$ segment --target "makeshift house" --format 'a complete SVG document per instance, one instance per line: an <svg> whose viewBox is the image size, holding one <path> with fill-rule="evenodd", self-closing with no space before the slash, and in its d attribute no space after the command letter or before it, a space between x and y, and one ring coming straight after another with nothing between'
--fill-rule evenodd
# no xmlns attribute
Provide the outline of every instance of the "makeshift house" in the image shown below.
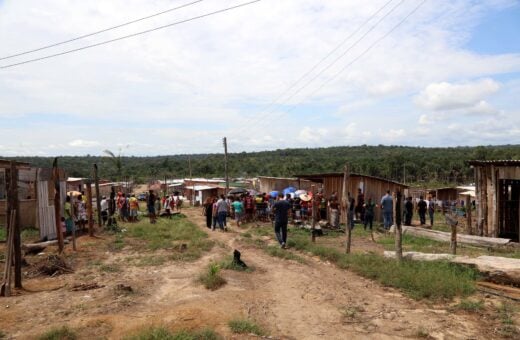
<svg viewBox="0 0 520 340"><path fill-rule="evenodd" d="M195 205L203 204L206 199L210 197L217 197L222 194L225 194L225 187L216 186L200 185L195 185L191 186L186 186L185 191L185 195L190 202L195 202Z"/></svg>
<svg viewBox="0 0 520 340"><path fill-rule="evenodd" d="M505 160L485 161L475 160L468 163L474 168L476 189L477 217L477 234L482 236L510 238L518 243L520 234L520 160Z"/></svg>
<svg viewBox="0 0 520 340"><path fill-rule="evenodd" d="M403 194L403 198L407 195L409 186L390 180L373 176L363 175L354 173L350 173L347 184L347 193L350 193L355 200L357 199L358 189L361 189L366 202L370 197L378 206L381 199L386 193L388 189L391 192L397 192L398 190ZM321 184L325 197L329 197L333 192L337 192L339 200L342 204L342 194L344 178L344 173L328 173L305 175L296 175L297 178L302 179ZM376 208L374 221L382 221L382 216L380 208ZM342 221L346 221L343 213L341 216Z"/></svg>
<svg viewBox="0 0 520 340"><path fill-rule="evenodd" d="M268 193L272 191L276 191L280 192L284 189L288 187L292 187L303 190L310 190L313 183L308 180L300 178L291 178L273 177L259 176L255 188L258 192L263 193Z"/></svg>
<svg viewBox="0 0 520 340"><path fill-rule="evenodd" d="M54 201L54 184L52 178L52 169L42 168L33 168L27 163L16 162L16 167L18 171L18 199L20 223L20 227L34 227L39 228L41 238L47 238L51 239L56 237ZM8 193L7 189L10 173L10 161L0 160L0 224L7 225L6 221ZM60 200L64 204L66 195L66 179L64 171L59 168L60 194ZM60 208L63 215L63 204Z"/></svg>

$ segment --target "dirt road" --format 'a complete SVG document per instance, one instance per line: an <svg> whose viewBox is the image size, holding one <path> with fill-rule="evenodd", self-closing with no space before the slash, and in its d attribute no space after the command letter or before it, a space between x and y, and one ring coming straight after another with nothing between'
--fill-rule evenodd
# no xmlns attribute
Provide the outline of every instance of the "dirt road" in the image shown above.
<svg viewBox="0 0 520 340"><path fill-rule="evenodd" d="M184 213L202 229L206 230L217 243L212 251L196 262L174 262L153 266L126 266L130 258L141 255L124 248L119 252L96 251L103 241L84 237L79 240L80 252L71 255L78 270L73 274L52 278L26 280L25 287L29 290L18 296L0 299L0 329L10 337L20 339L31 339L52 327L66 324L75 329L81 338L90 339L102 338L119 339L143 327L154 325L164 325L172 329L194 329L210 327L226 338L245 339L250 337L232 334L226 323L233 318L250 318L264 327L272 337L280 339L393 339L427 337L439 339L488 339L496 337L488 322L474 315L448 312L445 305L437 306L409 299L396 290L383 287L376 283L312 257L304 264L269 256L262 250L242 242L239 231L232 227L228 233L208 231L199 210L185 209ZM215 291L207 290L195 281L198 275L210 262L231 254L235 247L242 252L242 259L256 270L250 273L226 270L222 273L228 284ZM73 285L86 282L97 282L102 288L86 291L70 291ZM132 286L132 292L117 290L117 284Z"/></svg>

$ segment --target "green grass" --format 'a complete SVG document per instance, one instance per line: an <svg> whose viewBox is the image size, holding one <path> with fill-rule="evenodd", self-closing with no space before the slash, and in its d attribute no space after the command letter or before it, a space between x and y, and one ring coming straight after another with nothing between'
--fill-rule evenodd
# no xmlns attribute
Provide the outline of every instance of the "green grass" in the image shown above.
<svg viewBox="0 0 520 340"><path fill-rule="evenodd" d="M520 336L520 332L513 319L514 315L516 314L517 310L516 306L509 302L502 302L497 309L501 323L498 330L501 335L506 338L517 338Z"/></svg>
<svg viewBox="0 0 520 340"><path fill-rule="evenodd" d="M59 328L54 328L46 332L38 337L39 340L74 340L78 338L78 337L74 330L73 330L66 326L63 326Z"/></svg>
<svg viewBox="0 0 520 340"><path fill-rule="evenodd" d="M6 227L2 226L0 228L0 240L4 240L4 242L7 238L7 234Z"/></svg>
<svg viewBox="0 0 520 340"><path fill-rule="evenodd" d="M165 256L155 255L151 255L147 256L139 257L135 263L136 267L156 266L162 265L166 262L167 258Z"/></svg>
<svg viewBox="0 0 520 340"><path fill-rule="evenodd" d="M141 331L137 334L133 336L126 337L123 339L130 340L218 340L222 338L211 329L206 329L195 331L188 331L184 330L175 332L172 332L166 328L162 327L151 327Z"/></svg>
<svg viewBox="0 0 520 340"><path fill-rule="evenodd" d="M268 255L286 260L290 260L298 262L304 264L307 262L303 257L293 253L285 249L281 249L280 247L276 246L268 246L263 248Z"/></svg>
<svg viewBox="0 0 520 340"><path fill-rule="evenodd" d="M458 310L460 310L471 313L476 313L483 310L484 308L484 301L481 300L477 301L466 299L464 299L454 306L453 309Z"/></svg>
<svg viewBox="0 0 520 340"><path fill-rule="evenodd" d="M3 332L5 331L0 330L0 340L6 339L7 337L7 333Z"/></svg>
<svg viewBox="0 0 520 340"><path fill-rule="evenodd" d="M226 280L220 275L220 269L219 265L215 263L211 263L204 272L199 275L198 281L203 284L205 288L211 290L215 290L226 284Z"/></svg>
<svg viewBox="0 0 520 340"><path fill-rule="evenodd" d="M177 247L181 243L195 243L208 237L206 233L200 230L196 225L185 218L176 216L175 218L169 219L158 219L157 224L150 224L148 221L144 220L134 224L126 224L126 228L128 229L128 236L145 241L146 246L149 250L166 249L171 249Z"/></svg>
<svg viewBox="0 0 520 340"><path fill-rule="evenodd" d="M398 288L408 295L416 299L430 299L434 300L445 299L450 299L456 296L467 296L475 292L475 282L478 276L477 271L457 264L439 261L430 262L410 261L399 262L393 259L388 259L375 254L346 254L337 249L323 246L312 242L306 234L295 234L287 241L290 247L319 256L322 260L326 260L336 264L341 268L351 270L363 276L377 281L384 285Z"/></svg>
<svg viewBox="0 0 520 340"><path fill-rule="evenodd" d="M21 236L22 240L28 241L32 241L39 240L40 236L40 232L39 229L33 228L23 228L21 232Z"/></svg>
<svg viewBox="0 0 520 340"><path fill-rule="evenodd" d="M262 336L266 334L265 330L264 330L254 322L249 320L243 319L235 319L230 321L229 320L228 325L232 332L238 334L254 334L260 336Z"/></svg>
<svg viewBox="0 0 520 340"><path fill-rule="evenodd" d="M242 272L247 272L249 273L254 271L254 267L249 266L245 268L235 263L233 259L233 256L228 256L222 260L219 264L220 268L228 270L232 270Z"/></svg>
<svg viewBox="0 0 520 340"><path fill-rule="evenodd" d="M117 264L101 264L99 268L100 271L104 272L108 272L112 273L121 272L121 269L119 265Z"/></svg>

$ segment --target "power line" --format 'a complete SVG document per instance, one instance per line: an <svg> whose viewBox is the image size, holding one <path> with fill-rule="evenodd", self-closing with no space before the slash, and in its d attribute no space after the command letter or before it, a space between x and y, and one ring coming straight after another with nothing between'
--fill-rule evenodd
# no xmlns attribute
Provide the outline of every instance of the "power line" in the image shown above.
<svg viewBox="0 0 520 340"><path fill-rule="evenodd" d="M280 105L286 103L293 98L308 86L314 81L321 75L329 69L341 59L356 46L384 20L400 6L401 6L404 1L402 0L396 5L382 17L356 41L352 44L340 55L336 58L324 68L315 75L302 86L294 92L282 102L277 105ZM368 20L363 24L360 28L368 22L391 2L390 0ZM266 112L268 117L272 115L276 112L269 110L265 110L260 113L260 115ZM249 128L242 130L242 135L246 131L250 130L253 126L256 127L255 124L249 124ZM258 121L267 117L263 116L256 119Z"/></svg>
<svg viewBox="0 0 520 340"><path fill-rule="evenodd" d="M317 88L304 98L285 112L287 114L291 112L305 101L314 95L319 91L326 85L336 78L342 73L349 67L360 59L379 43L386 38L398 28L410 17L416 12L425 4L427 0L424 0L415 7L402 19L395 25L386 33L374 42L360 54L331 77L324 82Z"/></svg>
<svg viewBox="0 0 520 340"><path fill-rule="evenodd" d="M55 43L30 50L6 56L0 58L0 60L3 60L20 56L51 48L82 39L102 33L106 32L129 25L135 23L149 19L158 16L184 8L201 2L205 0L197 0L180 6L163 11L150 15L137 19L104 29L91 33L79 36L78 37Z"/></svg>
<svg viewBox="0 0 520 340"><path fill-rule="evenodd" d="M249 5L262 1L263 0L255 0L244 3L204 14L165 25L146 30L116 38L93 44L74 49L69 50L62 52L53 54L16 63L0 66L0 69L5 69L21 65L43 60L84 50L91 48L96 47L125 39L142 35L163 29L192 21L228 11Z"/></svg>

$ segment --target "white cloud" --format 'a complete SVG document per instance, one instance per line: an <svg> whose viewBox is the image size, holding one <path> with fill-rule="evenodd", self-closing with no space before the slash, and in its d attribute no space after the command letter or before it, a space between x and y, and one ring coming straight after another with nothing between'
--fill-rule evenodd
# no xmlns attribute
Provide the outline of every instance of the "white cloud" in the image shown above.
<svg viewBox="0 0 520 340"><path fill-rule="evenodd" d="M498 91L500 87L500 84L491 79L483 79L477 81L457 84L447 83L449 82L433 83L427 86L419 95L415 101L421 107L432 110L449 110L474 107L483 101L483 98Z"/></svg>
<svg viewBox="0 0 520 340"><path fill-rule="evenodd" d="M79 139L77 139L68 143L69 146L82 148L86 148L95 147L100 145L100 143L96 141L92 141Z"/></svg>

